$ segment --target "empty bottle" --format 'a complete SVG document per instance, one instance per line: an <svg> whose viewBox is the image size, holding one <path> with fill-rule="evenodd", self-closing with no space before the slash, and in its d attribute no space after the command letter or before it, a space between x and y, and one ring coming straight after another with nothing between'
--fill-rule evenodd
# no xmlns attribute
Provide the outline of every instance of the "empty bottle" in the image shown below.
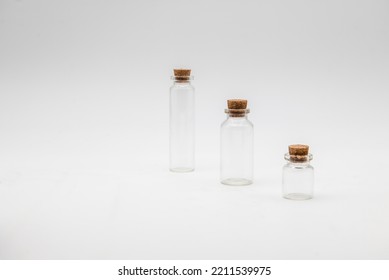
<svg viewBox="0 0 389 280"><path fill-rule="evenodd" d="M247 115L249 113L249 109L247 109L247 100L241 99L233 99L231 100L227 100L228 109L225 110L228 118L221 124L221 160L220 164L221 180L222 184L239 186L252 184L253 180L253 124L248 120Z"/></svg>
<svg viewBox="0 0 389 280"><path fill-rule="evenodd" d="M284 157L287 162L283 169L283 197L288 199L295 200L305 200L313 198L314 174L314 168L310 164L310 162L313 158L312 154L309 154L309 146L305 145L295 144L297 145L289 145L289 153L286 153Z"/></svg>
<svg viewBox="0 0 389 280"><path fill-rule="evenodd" d="M191 83L192 78L190 69L174 69L174 76L172 76L173 84L170 89L170 170L174 172L190 172L194 170L195 166L194 152L195 146L195 103L194 88Z"/></svg>

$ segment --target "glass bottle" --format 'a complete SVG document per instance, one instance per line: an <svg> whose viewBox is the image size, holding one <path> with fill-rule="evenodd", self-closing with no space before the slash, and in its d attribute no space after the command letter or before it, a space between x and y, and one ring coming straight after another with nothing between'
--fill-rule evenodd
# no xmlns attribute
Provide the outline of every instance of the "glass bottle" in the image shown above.
<svg viewBox="0 0 389 280"><path fill-rule="evenodd" d="M227 119L221 124L221 160L220 164L221 179L221 183L227 185L232 185L236 186L243 185L250 185L253 181L253 124L248 120L247 115L249 113L249 109L247 109L247 100L239 99L233 99L231 100L227 100L228 107L225 111L227 115Z"/></svg>
<svg viewBox="0 0 389 280"><path fill-rule="evenodd" d="M194 170L195 166L194 159L195 137L195 115L194 102L195 104L194 88L191 83L192 78L190 69L174 69L174 76L172 76L173 84L170 89L170 170L173 172L190 172Z"/></svg>
<svg viewBox="0 0 389 280"><path fill-rule="evenodd" d="M296 200L305 200L313 198L314 174L314 168L310 164L310 162L313 158L312 154L309 154L309 146L305 145L295 144L297 145L289 145L289 153L286 153L284 157L287 162L283 169L283 197L287 199Z"/></svg>

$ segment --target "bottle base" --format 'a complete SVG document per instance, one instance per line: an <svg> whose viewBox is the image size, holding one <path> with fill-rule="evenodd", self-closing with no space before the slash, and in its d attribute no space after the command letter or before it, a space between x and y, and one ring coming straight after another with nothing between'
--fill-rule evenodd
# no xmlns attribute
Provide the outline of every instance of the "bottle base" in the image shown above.
<svg viewBox="0 0 389 280"><path fill-rule="evenodd" d="M179 167L175 168L170 168L171 173L172 172L179 173L184 173L193 172L194 170L194 168L186 167Z"/></svg>
<svg viewBox="0 0 389 280"><path fill-rule="evenodd" d="M242 178L229 178L221 181L221 183L225 185L236 186L243 186L252 184L253 182L254 181Z"/></svg>
<svg viewBox="0 0 389 280"><path fill-rule="evenodd" d="M308 194L300 193L287 193L289 194L285 194L282 196L286 199L293 200L308 200L313 198L313 196Z"/></svg>

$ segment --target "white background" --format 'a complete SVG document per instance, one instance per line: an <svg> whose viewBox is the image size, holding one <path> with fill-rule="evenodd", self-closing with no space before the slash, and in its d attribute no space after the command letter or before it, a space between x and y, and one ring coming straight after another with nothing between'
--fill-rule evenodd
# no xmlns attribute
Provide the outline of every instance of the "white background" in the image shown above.
<svg viewBox="0 0 389 280"><path fill-rule="evenodd" d="M389 1L185 1L52 1L0 0L0 259L379 259L389 259L389 178L388 173L389 105ZM248 116L255 125L255 183L248 187L227 187L219 184L219 126L225 117L223 112L228 98L247 98L252 113ZM190 67L195 78L197 114L196 171L190 174L172 174L168 170L168 92L174 67ZM293 143L309 144L314 157L316 197L312 201L298 202L281 199L281 170L287 146Z"/></svg>

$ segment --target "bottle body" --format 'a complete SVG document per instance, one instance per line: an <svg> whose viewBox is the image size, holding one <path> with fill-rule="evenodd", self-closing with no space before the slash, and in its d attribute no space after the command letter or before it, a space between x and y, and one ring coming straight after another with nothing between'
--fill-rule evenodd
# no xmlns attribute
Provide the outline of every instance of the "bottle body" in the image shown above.
<svg viewBox="0 0 389 280"><path fill-rule="evenodd" d="M221 124L221 154L220 163L221 173L220 177L221 183L228 185L247 185L252 184L253 180L253 124L248 120L246 116L236 117L231 117L229 116L226 121Z"/></svg>
<svg viewBox="0 0 389 280"><path fill-rule="evenodd" d="M310 165L309 160L305 162L295 162L288 160L287 164L283 168L283 178L282 185L283 197L288 199L295 200L305 200L313 198L314 176L314 168Z"/></svg>
<svg viewBox="0 0 389 280"><path fill-rule="evenodd" d="M195 166L194 154L195 144L195 103L194 88L189 81L175 81L170 90L170 170L174 172L190 172L194 170Z"/></svg>

